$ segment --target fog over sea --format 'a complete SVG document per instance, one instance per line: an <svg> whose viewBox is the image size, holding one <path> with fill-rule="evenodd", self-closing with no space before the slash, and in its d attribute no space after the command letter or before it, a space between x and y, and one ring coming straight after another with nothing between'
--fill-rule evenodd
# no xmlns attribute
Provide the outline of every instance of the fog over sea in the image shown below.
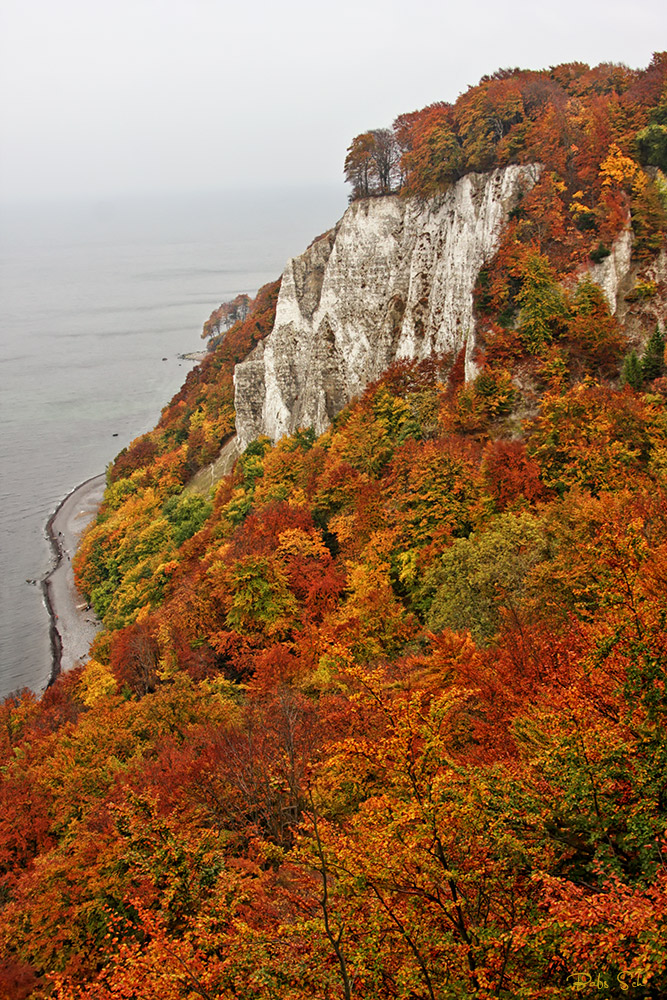
<svg viewBox="0 0 667 1000"><path fill-rule="evenodd" d="M177 355L202 349L201 329L214 307L242 292L254 294L261 285L279 276L288 257L301 253L317 235L334 225L345 209L345 192L342 187L109 200L53 205L0 207L0 698L25 686L43 692L51 672L49 623L39 582L53 563L45 532L45 522L62 499L80 483L102 472L118 451L157 422L160 412L182 383L192 365Z"/></svg>

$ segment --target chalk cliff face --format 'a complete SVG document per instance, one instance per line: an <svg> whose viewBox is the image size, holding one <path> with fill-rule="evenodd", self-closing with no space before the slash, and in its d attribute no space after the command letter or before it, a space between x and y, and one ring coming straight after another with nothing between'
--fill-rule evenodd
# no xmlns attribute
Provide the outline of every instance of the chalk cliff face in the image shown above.
<svg viewBox="0 0 667 1000"><path fill-rule="evenodd" d="M649 261L632 261L633 237L632 229L628 228L618 236L611 249L611 254L599 264L589 268L591 279L601 287L607 299L611 312L615 314L631 345L637 349L643 349L648 338L657 326L661 330L667 329L667 298L664 293L667 282L667 255L664 250L657 254ZM646 282L653 282L662 292L651 297L643 303L641 311L632 308L630 293L639 278Z"/></svg>
<svg viewBox="0 0 667 1000"><path fill-rule="evenodd" d="M238 442L241 449L262 433L276 440L300 427L312 426L321 433L337 412L398 358L421 359L433 353L466 350L466 374L472 376L475 339L472 292L481 266L494 254L500 232L522 193L530 189L539 176L539 166L512 166L483 175L468 174L449 190L438 207L392 196L354 202L336 228L312 245L304 254L289 261L283 276L273 331L235 371L235 399Z"/></svg>
<svg viewBox="0 0 667 1000"><path fill-rule="evenodd" d="M600 263L589 268L591 279L603 290L612 314L618 314L624 311L624 292L628 291L631 284L633 234L628 228L615 240L611 254Z"/></svg>

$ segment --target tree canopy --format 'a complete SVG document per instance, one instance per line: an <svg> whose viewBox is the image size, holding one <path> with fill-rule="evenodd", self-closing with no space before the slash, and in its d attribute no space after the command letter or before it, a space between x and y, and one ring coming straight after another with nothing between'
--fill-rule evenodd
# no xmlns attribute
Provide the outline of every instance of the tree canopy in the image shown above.
<svg viewBox="0 0 667 1000"><path fill-rule="evenodd" d="M397 363L336 416L325 434L303 429L277 443L257 439L205 496L193 478L234 432L233 370L273 326L278 282L222 314L208 355L165 409L156 428L121 452L110 469L104 502L74 561L78 582L104 621L88 662L58 679L40 700L25 691L0 704L0 998L10 1000L313 1000L435 1000L635 995L654 1000L667 995L667 743L667 392L664 333L654 316L665 295L656 261L665 242L658 169L643 132L663 123L665 56L656 56L647 71L570 64L542 73L503 70L460 98L399 119L393 133L356 144L349 177L365 197L402 184L421 197L434 196L463 172L540 154L541 179L518 205L475 289L481 342L475 379L463 381L463 354ZM630 221L635 231L633 277L620 322L596 282L591 248L605 249Z"/></svg>

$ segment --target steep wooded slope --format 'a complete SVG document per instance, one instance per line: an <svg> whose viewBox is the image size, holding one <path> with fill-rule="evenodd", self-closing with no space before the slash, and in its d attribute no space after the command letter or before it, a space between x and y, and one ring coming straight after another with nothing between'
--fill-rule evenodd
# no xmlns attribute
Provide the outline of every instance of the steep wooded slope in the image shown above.
<svg viewBox="0 0 667 1000"><path fill-rule="evenodd" d="M589 995L663 997L667 991L666 777L667 655L667 390L664 350L664 209L658 172L667 61L660 55L645 72L581 65L491 77L456 102L398 119L407 198L434 198L434 219L461 170L505 171L513 158L543 164L538 181L513 208L475 287L478 373L465 382L465 352L457 348L420 360L400 360L335 415L323 434L301 427L274 444L265 436L250 442L231 474L207 497L183 489L234 432L233 366L274 330L278 286L263 289L251 312L225 334L165 411L159 426L124 452L111 469L106 500L77 560L78 575L106 621L90 664L62 678L39 703L30 694L2 705L0 733L0 994L16 1000L143 1000L204 997L389 1000L511 997L559 999L589 982ZM315 304L321 289L295 263L289 276ZM353 206L353 216L382 216L383 198ZM511 111L494 124L499 94L512 95Z"/></svg>

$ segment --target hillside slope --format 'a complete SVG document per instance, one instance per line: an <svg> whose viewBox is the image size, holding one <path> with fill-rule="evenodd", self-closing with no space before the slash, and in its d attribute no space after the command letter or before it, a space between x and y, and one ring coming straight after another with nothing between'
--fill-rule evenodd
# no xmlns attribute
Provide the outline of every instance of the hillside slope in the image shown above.
<svg viewBox="0 0 667 1000"><path fill-rule="evenodd" d="M664 137L667 133L667 58L663 53L645 71L576 65L490 76L450 106L439 104L396 120L394 173L373 166L373 142L353 140L346 165L357 197L342 225L289 265L282 282L264 288L228 331L215 331L208 357L164 411L158 427L123 451L110 470L104 504L76 559L78 579L105 622L88 664L62 676L40 702L28 694L3 704L0 731L0 995L17 1000L144 1000L182 998L428 1000L594 996L660 998L667 994L667 742L667 426ZM438 313L441 235L456 217L451 205L465 189L488 190L528 171L536 183L507 201L460 287L473 302L474 342ZM327 406L326 361L318 368L326 312L334 344L346 317L364 324L362 378L334 377ZM206 496L185 487L231 443L236 429L246 447L233 468ZM374 275L370 236L354 269L353 232L396 232ZM345 279L326 285L335 254L348 261L354 308L346 314ZM403 319L388 332L386 303L404 294ZM420 302L429 352L413 349ZM254 378L260 387L253 402L238 397ZM265 406L274 375L282 403ZM369 313L362 310L363 273L369 274ZM405 244L402 270L388 267ZM340 362L355 369L351 347Z"/></svg>

